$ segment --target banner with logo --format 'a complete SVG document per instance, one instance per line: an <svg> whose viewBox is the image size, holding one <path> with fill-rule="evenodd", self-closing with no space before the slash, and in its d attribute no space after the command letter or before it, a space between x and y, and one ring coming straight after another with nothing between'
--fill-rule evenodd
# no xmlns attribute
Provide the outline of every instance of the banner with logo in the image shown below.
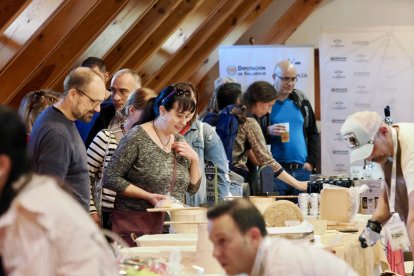
<svg viewBox="0 0 414 276"><path fill-rule="evenodd" d="M389 105L391 109L391 116L395 122L414 122L414 110L413 106L414 98L414 27L383 27L359 29L355 28L346 29L326 28L322 31L320 38L320 67L321 89L321 119L322 173L331 175L348 174L350 168L348 147L340 134L340 129L347 116L355 112L364 110L375 111L384 116L384 107Z"/></svg>
<svg viewBox="0 0 414 276"><path fill-rule="evenodd" d="M302 90L307 96L314 108L314 47L297 47L278 45L272 46L219 46L219 73L220 77L232 77L242 84L242 91L245 91L250 84L256 81L266 81L272 84L274 83L272 76L276 64L283 60L289 60L295 65L298 76L298 81L295 88Z"/></svg>

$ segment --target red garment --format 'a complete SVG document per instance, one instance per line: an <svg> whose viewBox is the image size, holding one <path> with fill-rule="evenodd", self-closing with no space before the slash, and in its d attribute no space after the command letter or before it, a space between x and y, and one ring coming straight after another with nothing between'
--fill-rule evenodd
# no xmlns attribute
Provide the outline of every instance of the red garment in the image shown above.
<svg viewBox="0 0 414 276"><path fill-rule="evenodd" d="M390 266L391 271L392 271L400 275L405 275L404 260L404 255L402 250L392 251L391 247L389 242L387 242L387 259Z"/></svg>
<svg viewBox="0 0 414 276"><path fill-rule="evenodd" d="M187 124L179 133L184 136L188 131L190 129L191 125L191 124L189 121Z"/></svg>

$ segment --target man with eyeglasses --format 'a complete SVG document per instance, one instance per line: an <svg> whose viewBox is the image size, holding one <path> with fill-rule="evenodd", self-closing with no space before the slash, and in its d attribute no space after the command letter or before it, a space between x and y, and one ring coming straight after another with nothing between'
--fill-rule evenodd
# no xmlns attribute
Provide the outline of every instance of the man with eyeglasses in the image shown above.
<svg viewBox="0 0 414 276"><path fill-rule="evenodd" d="M74 121L79 120L86 122L90 121L95 113L100 111L100 104L105 98L105 85L103 80L99 75L89 68L79 67L70 72L66 77L63 84L64 88L62 97L59 101L42 112L33 125L29 146L30 152L33 158L33 163L34 171L40 174L50 175L56 177L62 185L81 205L87 211L89 211L89 180L86 149L75 125Z"/></svg>
<svg viewBox="0 0 414 276"><path fill-rule="evenodd" d="M121 130L121 125L125 122L126 118L124 114L121 111L130 94L143 86L140 76L135 71L125 68L127 69L122 69L116 72L112 78L110 87L112 103L103 107L87 136L86 145L88 147L95 137L97 133L103 129L110 129L115 132Z"/></svg>
<svg viewBox="0 0 414 276"><path fill-rule="evenodd" d="M86 67L91 69L99 75L104 81L106 85L109 80L109 73L106 68L106 66L103 60L97 57L90 56L83 61L80 65L80 67ZM79 120L75 121L75 124L79 132L84 143L86 144L88 135L96 120L99 116L100 112L96 112L92 118L90 122L86 123ZM102 102L100 107L101 111L105 109L112 104L111 94L109 90L106 90L105 101Z"/></svg>
<svg viewBox="0 0 414 276"><path fill-rule="evenodd" d="M273 75L274 85L278 95L277 100L273 107L269 117L262 120L262 126L267 135L267 140L271 145L272 156L281 164L286 171L298 180L303 181L309 180L311 174L315 169L319 161L320 156L319 149L320 145L319 134L316 124L316 119L311 105L308 99L301 90L295 89L295 85L298 80L296 68L291 62L286 60L278 63L275 67L275 71ZM275 178L274 185L274 190L281 195L297 195L301 192L280 180ZM289 139L282 138L285 131L289 131ZM286 123L289 123L289 130L286 129Z"/></svg>

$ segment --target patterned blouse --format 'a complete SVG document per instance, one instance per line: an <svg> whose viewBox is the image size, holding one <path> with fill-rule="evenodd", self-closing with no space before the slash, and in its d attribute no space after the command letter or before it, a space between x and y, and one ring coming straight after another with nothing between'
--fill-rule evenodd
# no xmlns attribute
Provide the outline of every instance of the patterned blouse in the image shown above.
<svg viewBox="0 0 414 276"><path fill-rule="evenodd" d="M233 150L233 165L238 168L248 171L246 164L248 158L247 151L251 148L253 151L257 160L261 166L270 165L275 173L283 170L281 165L272 157L268 150L266 146L266 142L259 124L254 118L247 117L245 123L239 124L238 131ZM247 145L250 145L250 148L247 148Z"/></svg>
<svg viewBox="0 0 414 276"><path fill-rule="evenodd" d="M123 196L121 195L130 184L134 185L150 193L168 194L173 175L174 157L177 161L176 172L177 177L170 196L183 201L186 191L193 194L199 189L200 181L195 185L190 185L190 162L187 158L176 155L174 151L167 153L164 151L153 141L142 127L138 126L132 129L123 137L113 155L103 175L103 182L105 187L111 189L117 193L115 204L115 209L124 209L143 210L154 207L146 200ZM178 134L174 136L174 141L185 141L183 136Z"/></svg>

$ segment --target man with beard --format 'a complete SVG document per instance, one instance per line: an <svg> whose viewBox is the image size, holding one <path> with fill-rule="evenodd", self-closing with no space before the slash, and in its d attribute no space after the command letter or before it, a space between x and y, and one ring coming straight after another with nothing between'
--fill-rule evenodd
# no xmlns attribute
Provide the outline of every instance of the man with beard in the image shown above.
<svg viewBox="0 0 414 276"><path fill-rule="evenodd" d="M380 237L380 233L383 225L391 218L392 213L396 212L405 223L407 228L408 235L411 245L412 253L414 257L414 140L414 123L400 123L390 126L383 122L379 114L375 112L364 111L354 113L347 118L341 129L341 134L344 138L350 149L351 163L360 160L366 159L380 164L383 171L386 184L378 201L377 208L369 221L365 230L361 235L359 239L362 247L372 246Z"/></svg>
<svg viewBox="0 0 414 276"><path fill-rule="evenodd" d="M99 131L106 128L115 131L113 132L121 131L121 125L123 125L126 119L125 115L121 111L130 94L143 86L140 76L135 71L125 68L127 69L122 69L116 72L112 78L110 88L112 102L102 106L100 113L97 117L87 136L85 144L88 148L91 143Z"/></svg>
<svg viewBox="0 0 414 276"><path fill-rule="evenodd" d="M33 158L34 168L35 172L54 176L58 178L61 184L82 206L85 210L89 211L89 182L86 150L74 123L77 119L88 123L92 118L94 113L100 111L100 105L105 97L105 84L101 77L89 68L85 68L79 67L70 72L66 77L64 81L64 91L61 100L52 106L49 106L37 119L34 124L30 140L29 148Z"/></svg>

